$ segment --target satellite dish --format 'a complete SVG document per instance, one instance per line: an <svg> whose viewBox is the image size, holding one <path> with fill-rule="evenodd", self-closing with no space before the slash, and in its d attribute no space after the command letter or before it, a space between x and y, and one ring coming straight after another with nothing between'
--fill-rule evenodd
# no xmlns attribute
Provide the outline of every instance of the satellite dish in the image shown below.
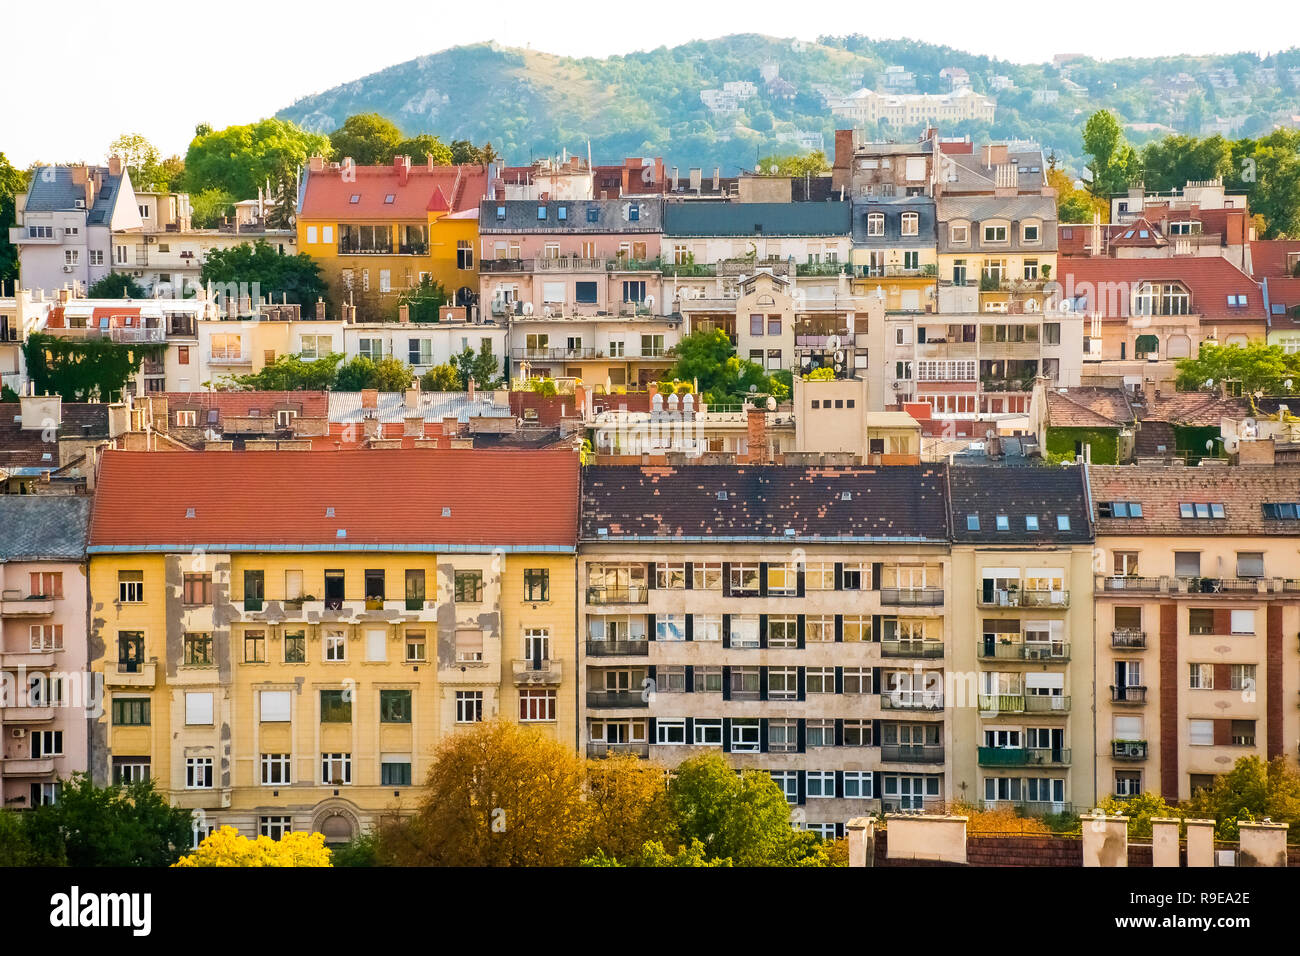
<svg viewBox="0 0 1300 956"><path fill-rule="evenodd" d="M757 386L755 385L750 385L748 390L751 394L757 392Z"/></svg>
<svg viewBox="0 0 1300 956"><path fill-rule="evenodd" d="M1204 384L1206 388L1212 388L1214 384L1214 380L1211 378L1206 380Z"/></svg>
<svg viewBox="0 0 1300 956"><path fill-rule="evenodd" d="M1293 380L1289 378L1284 381L1284 386L1287 391L1291 390L1293 386Z"/></svg>
<svg viewBox="0 0 1300 956"><path fill-rule="evenodd" d="M533 304L530 302L525 302L523 305L523 315L532 315L534 310Z"/></svg>
<svg viewBox="0 0 1300 956"><path fill-rule="evenodd" d="M1205 442L1205 446L1207 451L1213 451L1214 440L1210 439Z"/></svg>
<svg viewBox="0 0 1300 956"><path fill-rule="evenodd" d="M839 336L833 335L827 339L827 348L833 351L839 349L841 344Z"/></svg>
<svg viewBox="0 0 1300 956"><path fill-rule="evenodd" d="M654 308L655 300L653 295L647 295L644 300L645 306L648 308Z"/></svg>
<svg viewBox="0 0 1300 956"><path fill-rule="evenodd" d="M773 411L776 409L777 405L776 401L774 397L769 396L766 402L766 406L769 411Z"/></svg>
<svg viewBox="0 0 1300 956"><path fill-rule="evenodd" d="M986 439L991 440L995 436L995 432L991 429L986 431Z"/></svg>
<svg viewBox="0 0 1300 956"><path fill-rule="evenodd" d="M834 354L834 358L837 365L843 361L844 357L844 353L841 351L836 351Z"/></svg>

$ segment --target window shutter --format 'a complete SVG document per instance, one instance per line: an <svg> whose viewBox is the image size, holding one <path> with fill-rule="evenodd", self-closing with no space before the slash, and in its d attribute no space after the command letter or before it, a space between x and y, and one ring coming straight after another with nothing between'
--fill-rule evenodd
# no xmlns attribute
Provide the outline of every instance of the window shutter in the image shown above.
<svg viewBox="0 0 1300 956"><path fill-rule="evenodd" d="M764 701L768 700L768 674L769 668L766 666L760 666L760 686L759 690L760 694L759 700Z"/></svg>
<svg viewBox="0 0 1300 956"><path fill-rule="evenodd" d="M877 591L881 590L881 582L883 575L883 563L879 562L874 562L871 566L871 589Z"/></svg>
<svg viewBox="0 0 1300 956"><path fill-rule="evenodd" d="M841 822L836 822L835 827L836 838L841 839L845 837L845 824Z"/></svg>
<svg viewBox="0 0 1300 956"><path fill-rule="evenodd" d="M834 734L835 746L840 747L844 746L844 720L841 718L836 718L834 722Z"/></svg>
<svg viewBox="0 0 1300 956"><path fill-rule="evenodd" d="M801 770L797 772L797 802L800 806L806 804L807 797L806 784L806 771Z"/></svg>
<svg viewBox="0 0 1300 956"><path fill-rule="evenodd" d="M693 615L685 615L685 641L693 641Z"/></svg>
<svg viewBox="0 0 1300 956"><path fill-rule="evenodd" d="M806 572L802 564L800 564L796 574L797 596L801 598L806 597Z"/></svg>
<svg viewBox="0 0 1300 956"><path fill-rule="evenodd" d="M656 567L654 562L647 562L647 589L655 589L657 584Z"/></svg>
<svg viewBox="0 0 1300 956"><path fill-rule="evenodd" d="M765 650L768 646L768 616L764 614L759 614L759 647Z"/></svg>
<svg viewBox="0 0 1300 956"><path fill-rule="evenodd" d="M834 590L842 590L843 570L843 566L842 562L836 562L834 565Z"/></svg>
<svg viewBox="0 0 1300 956"><path fill-rule="evenodd" d="M652 682L656 682L657 671L656 670L656 665L647 665L647 678ZM657 683L656 685L655 684L657 690Z"/></svg>
<svg viewBox="0 0 1300 956"><path fill-rule="evenodd" d="M657 623L655 614L649 614L647 617L647 639L650 641L655 641L657 633Z"/></svg>
<svg viewBox="0 0 1300 956"><path fill-rule="evenodd" d="M690 717L685 717L685 740L687 745L694 745L694 718Z"/></svg>
<svg viewBox="0 0 1300 956"><path fill-rule="evenodd" d="M768 596L768 568L769 566L767 562L760 562L759 567L760 576L759 585L759 596Z"/></svg>
<svg viewBox="0 0 1300 956"><path fill-rule="evenodd" d="M882 688L882 673L880 667L872 667L872 678L873 694L879 694L883 693Z"/></svg>
<svg viewBox="0 0 1300 956"><path fill-rule="evenodd" d="M1214 746L1231 745L1231 732L1232 718L1224 718L1222 719L1214 719L1213 724L1213 732Z"/></svg>
<svg viewBox="0 0 1300 956"><path fill-rule="evenodd" d="M725 716L722 720L722 752L730 752L730 741L731 719ZM724 676L724 696L729 693L725 681L725 673ZM724 672L729 669L724 668Z"/></svg>
<svg viewBox="0 0 1300 956"><path fill-rule="evenodd" d="M881 771L877 770L871 772L872 788L872 795L873 799L881 799L883 791L883 776Z"/></svg>
<svg viewBox="0 0 1300 956"><path fill-rule="evenodd" d="M684 684L685 692L690 693L694 693L694 669L693 665L686 665L684 669Z"/></svg>
<svg viewBox="0 0 1300 956"><path fill-rule="evenodd" d="M1231 665L1226 663L1215 663L1213 666L1213 681L1215 690L1228 690L1231 681L1230 674L1230 669Z"/></svg>
<svg viewBox="0 0 1300 956"><path fill-rule="evenodd" d="M693 590L693 562L685 562L685 578L684 585L686 590Z"/></svg>
<svg viewBox="0 0 1300 956"><path fill-rule="evenodd" d="M653 717L649 717L647 723L647 740L652 745L656 743L656 719Z"/></svg>
<svg viewBox="0 0 1300 956"><path fill-rule="evenodd" d="M1214 634L1219 635L1226 635L1231 634L1231 610L1224 608L1215 608L1213 612L1213 620Z"/></svg>
<svg viewBox="0 0 1300 956"><path fill-rule="evenodd" d="M805 615L801 614L797 616L797 641L796 645L797 649L805 649L806 645L806 622Z"/></svg>
<svg viewBox="0 0 1300 956"><path fill-rule="evenodd" d="M802 753L806 753L806 721L801 718L796 721L796 738L797 752Z"/></svg>
<svg viewBox="0 0 1300 956"><path fill-rule="evenodd" d="M723 700L731 700L730 677L731 670L730 666L723 665L722 670L722 696Z"/></svg>
<svg viewBox="0 0 1300 956"><path fill-rule="evenodd" d="M879 748L881 739L881 720L879 718L871 720L871 745Z"/></svg>
<svg viewBox="0 0 1300 956"><path fill-rule="evenodd" d="M834 618L834 640L838 643L842 643L844 630L843 625L843 615L837 614Z"/></svg>
<svg viewBox="0 0 1300 956"><path fill-rule="evenodd" d="M834 680L835 692L838 696L844 694L843 687L843 666L836 666L834 670Z"/></svg>
<svg viewBox="0 0 1300 956"><path fill-rule="evenodd" d="M769 752L769 718L760 718L760 752L765 753ZM765 691L763 698L765 700Z"/></svg>
<svg viewBox="0 0 1300 956"><path fill-rule="evenodd" d="M730 648L730 615L725 613L722 617L722 626L721 643L723 648Z"/></svg>
<svg viewBox="0 0 1300 956"><path fill-rule="evenodd" d="M797 668L797 701L803 701L806 699L806 675L804 666Z"/></svg>
<svg viewBox="0 0 1300 956"><path fill-rule="evenodd" d="M872 641L879 643L882 639L882 634L883 628L881 615L872 615Z"/></svg>
<svg viewBox="0 0 1300 956"><path fill-rule="evenodd" d="M834 778L835 782L835 793L837 798L842 798L844 794L844 774L842 770L836 770Z"/></svg>
<svg viewBox="0 0 1300 956"><path fill-rule="evenodd" d="M730 562L722 562L722 589L724 597L731 597L730 578L730 570L731 566Z"/></svg>

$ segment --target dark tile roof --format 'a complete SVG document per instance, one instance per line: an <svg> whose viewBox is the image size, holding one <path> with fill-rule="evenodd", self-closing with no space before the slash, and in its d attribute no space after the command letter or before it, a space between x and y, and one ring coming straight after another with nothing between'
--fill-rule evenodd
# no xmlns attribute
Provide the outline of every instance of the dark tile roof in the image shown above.
<svg viewBox="0 0 1300 956"><path fill-rule="evenodd" d="M1093 502L1127 501L1142 504L1142 518L1096 518L1097 535L1247 536L1255 535L1300 537L1300 519L1276 520L1263 518L1263 503L1300 502L1300 466L1237 466L1226 468L1167 466L1120 466L1094 465L1089 467L1089 480ZM1179 505L1183 503L1223 504L1225 518L1181 518Z"/></svg>
<svg viewBox="0 0 1300 956"><path fill-rule="evenodd" d="M562 234L658 233L662 231L664 202L658 198L637 196L610 200L483 200L480 205L479 230L481 234ZM637 205L637 220L630 220L627 207ZM546 219L538 219L538 208L546 208ZM499 210L504 210L504 217L499 216ZM592 210L596 218L591 221Z"/></svg>
<svg viewBox="0 0 1300 956"><path fill-rule="evenodd" d="M954 466L948 470L954 541L961 543L1018 543L1066 545L1093 541L1089 504L1081 467L982 468ZM996 518L1004 514L1008 519L1008 530L998 532ZM1026 516L1037 516L1037 531L1027 530ZM970 514L978 516L978 528L972 529L967 525ZM1064 514L1068 519L1068 528L1062 530L1057 519Z"/></svg>
<svg viewBox="0 0 1300 956"><path fill-rule="evenodd" d="M46 430L24 430L14 422L9 410L16 414L19 406L15 404L0 404L0 468L39 468L49 470L58 468L60 455L57 440L45 441Z"/></svg>
<svg viewBox="0 0 1300 956"><path fill-rule="evenodd" d="M667 539L705 537L715 540L737 539L830 540L841 538L947 541L948 532L942 466L830 467L692 465L683 467L595 466L583 470L581 538L594 541L633 538Z"/></svg>
<svg viewBox="0 0 1300 956"><path fill-rule="evenodd" d="M63 438L90 438L105 439L109 437L109 405L100 403L64 403L61 407L61 418L58 435Z"/></svg>
<svg viewBox="0 0 1300 956"><path fill-rule="evenodd" d="M2 495L0 499L0 528L4 529L0 537L0 561L18 561L52 559L79 561L84 558L88 523L92 501L85 497L38 495Z"/></svg>
<svg viewBox="0 0 1300 956"><path fill-rule="evenodd" d="M870 246L876 245L934 247L936 240L935 200L927 197L911 197L904 199L881 200L873 202L861 200L853 202L853 240L855 245ZM914 236L901 236L901 220L903 212L912 212L918 214L918 233ZM868 236L868 216L873 213L879 213L884 215L884 236Z"/></svg>
<svg viewBox="0 0 1300 956"><path fill-rule="evenodd" d="M664 234L674 236L845 236L849 235L851 202L830 202L768 203L668 203L664 213Z"/></svg>
<svg viewBox="0 0 1300 956"><path fill-rule="evenodd" d="M73 184L71 167L65 166L50 166L34 171L25 209L30 212L45 212L74 211L76 199L84 198L84 188ZM123 182L123 175L110 175L107 167L93 167L87 171L92 176L97 168L102 177L99 191L94 198L93 208L87 211L86 222L91 225L101 225L109 223Z"/></svg>

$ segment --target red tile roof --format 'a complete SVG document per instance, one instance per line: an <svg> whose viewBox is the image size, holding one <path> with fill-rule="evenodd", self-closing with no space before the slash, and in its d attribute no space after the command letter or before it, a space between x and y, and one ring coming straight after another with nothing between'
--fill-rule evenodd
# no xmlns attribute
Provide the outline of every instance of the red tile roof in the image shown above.
<svg viewBox="0 0 1300 956"><path fill-rule="evenodd" d="M343 551L361 546L436 547L575 547L578 524L579 466L573 451L517 451L440 449L234 453L226 452L165 453L106 451L96 489L90 544L96 549L184 548L203 546L214 550L279 545Z"/></svg>
<svg viewBox="0 0 1300 956"><path fill-rule="evenodd" d="M300 215L303 219L327 219L350 221L387 220L426 220L428 212L460 212L475 206L487 195L488 171L486 166L473 165L429 167L425 165L412 165L403 186L400 171L396 166L354 166L355 181L345 181L340 169L328 167L322 171L309 172ZM385 201L390 194L394 197L391 203ZM354 204L350 199L354 196L359 198Z"/></svg>
<svg viewBox="0 0 1300 956"><path fill-rule="evenodd" d="M1161 466L1090 466L1088 473L1093 502L1136 501L1142 505L1142 518L1096 518L1097 538L1107 535L1172 535L1182 538L1216 535L1300 536L1300 520L1271 520L1263 517L1262 503L1300 501L1300 468L1289 466L1237 466L1230 468L1194 468ZM1182 503L1218 503L1224 506L1224 518L1182 518L1180 508Z"/></svg>
<svg viewBox="0 0 1300 956"><path fill-rule="evenodd" d="M1188 287L1192 298L1191 313L1207 318L1264 321L1265 313L1260 285L1221 256L1203 257L1148 258L1125 259L1104 257L1064 258L1059 261L1059 280L1064 296L1088 295L1087 311L1100 311L1105 320L1123 320L1128 318L1132 295L1126 293L1142 282L1177 281ZM1245 307L1230 307L1226 298L1230 295L1246 295ZM1128 288L1114 294L1106 293L1115 284L1125 284Z"/></svg>
<svg viewBox="0 0 1300 956"><path fill-rule="evenodd" d="M1168 245L1158 225L1154 224L1145 218L1140 217L1118 231L1111 233L1110 244L1111 248L1149 248L1162 247Z"/></svg>
<svg viewBox="0 0 1300 956"><path fill-rule="evenodd" d="M1293 330L1300 327L1300 318L1297 318L1295 310L1300 309L1300 278L1292 277L1275 277L1269 276L1266 280L1270 309L1281 305L1285 311L1281 314L1272 313L1269 317L1270 328L1276 330Z"/></svg>
<svg viewBox="0 0 1300 956"><path fill-rule="evenodd" d="M1272 277L1291 276L1291 271L1288 267L1288 256L1300 255L1300 240L1260 240L1251 243L1251 259L1255 277Z"/></svg>

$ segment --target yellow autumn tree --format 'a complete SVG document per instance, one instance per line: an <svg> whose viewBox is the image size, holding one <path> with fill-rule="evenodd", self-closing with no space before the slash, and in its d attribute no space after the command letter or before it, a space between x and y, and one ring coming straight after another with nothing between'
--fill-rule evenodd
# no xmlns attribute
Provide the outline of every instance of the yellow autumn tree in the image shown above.
<svg viewBox="0 0 1300 956"><path fill-rule="evenodd" d="M243 836L233 826L223 826L206 838L194 852L175 863L174 867L332 867L330 850L326 847L322 833L287 832L278 842L262 835L253 840Z"/></svg>

